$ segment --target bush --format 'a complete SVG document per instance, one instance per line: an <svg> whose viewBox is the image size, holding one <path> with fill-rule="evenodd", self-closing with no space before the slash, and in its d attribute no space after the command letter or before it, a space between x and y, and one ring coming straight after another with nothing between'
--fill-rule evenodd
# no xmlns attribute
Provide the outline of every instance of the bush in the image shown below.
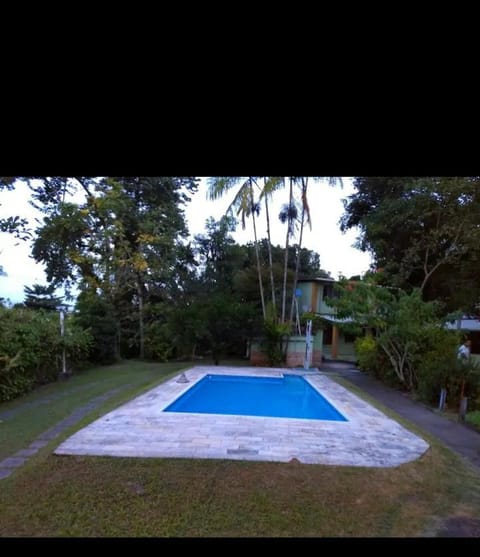
<svg viewBox="0 0 480 557"><path fill-rule="evenodd" d="M373 336L369 335L355 339L355 350L357 355L358 367L363 371L371 375L389 385L399 388L405 387L399 381L397 376L394 371L389 359L376 340Z"/></svg>
<svg viewBox="0 0 480 557"><path fill-rule="evenodd" d="M458 336L455 332L450 331L440 328L431 328L424 331L420 340L420 345L424 349L416 355L416 360L415 367L417 382L417 392L420 398L426 402L434 404L438 402L440 394L441 388L447 388L449 401L451 398L452 392L452 382L457 374L457 363L456 351L459 343Z"/></svg>
<svg viewBox="0 0 480 557"><path fill-rule="evenodd" d="M306 325L308 320L312 320L312 335L315 335L318 331L326 329L327 323L320 315L310 312L304 312L300 317L300 321L301 327L303 334L306 334Z"/></svg>
<svg viewBox="0 0 480 557"><path fill-rule="evenodd" d="M76 307L76 312L74 316L75 323L82 329L89 329L92 340L88 354L88 358L91 362L105 365L114 363L117 359L118 331L118 325L114 313L113 307L104 299L95 293L87 291L81 293L78 297Z"/></svg>
<svg viewBox="0 0 480 557"><path fill-rule="evenodd" d="M32 310L24 308L0 309L0 401L10 400L29 391L36 385L44 384L57 379L59 373L62 369L62 353L65 348L68 365L70 369L86 355L91 341L90 335L85 331L75 326L69 317L67 320L64 339L60 336L59 315L55 312L48 312L41 310Z"/></svg>
<svg viewBox="0 0 480 557"><path fill-rule="evenodd" d="M274 367L279 365L284 362L285 357L284 352L284 341L286 341L290 332L290 327L288 323L277 323L275 319L271 318L265 320L263 326L263 337L261 343L261 347L267 356L268 364Z"/></svg>
<svg viewBox="0 0 480 557"><path fill-rule="evenodd" d="M475 428L480 429L480 413L479 409L474 411L470 412L467 413L466 418L467 423L468 423L474 426Z"/></svg>
<svg viewBox="0 0 480 557"><path fill-rule="evenodd" d="M419 397L427 402L434 404L438 402L441 388L447 388L447 405L452 408L458 407L460 401L461 385L464 380L464 393L469 399L469 409L475 409L480 391L480 373L479 366L472 361L466 362L457 359L457 350L461 341L458 333L440 328L425 329L419 344L425 349L420 353L418 353L415 367L417 379L417 388Z"/></svg>
<svg viewBox="0 0 480 557"><path fill-rule="evenodd" d="M167 330L165 324L155 321L154 322L147 324L145 328L145 341L144 350L146 359L151 360L165 362L172 357L175 348L172 342L168 338L166 334Z"/></svg>
<svg viewBox="0 0 480 557"><path fill-rule="evenodd" d="M371 336L366 336L364 337L360 337L355 340L355 350L358 360L358 367L363 371L375 374L378 366L378 347L375 339Z"/></svg>

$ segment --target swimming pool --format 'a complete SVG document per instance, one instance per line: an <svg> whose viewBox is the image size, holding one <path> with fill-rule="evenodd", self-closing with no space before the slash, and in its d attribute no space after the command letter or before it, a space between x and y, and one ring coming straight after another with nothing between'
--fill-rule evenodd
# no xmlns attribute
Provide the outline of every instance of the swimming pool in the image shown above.
<svg viewBox="0 0 480 557"><path fill-rule="evenodd" d="M55 449L55 454L153 458L196 458L288 462L295 458L304 463L342 466L395 467L419 458L430 447L427 443L324 374L314 373L304 376L306 381L340 411L349 421L334 421L313 419L177 412L167 412L163 410L209 374L214 375L281 378L287 370L275 368L229 367L221 366L196 366L164 382L113 410L77 432Z"/></svg>
<svg viewBox="0 0 480 557"><path fill-rule="evenodd" d="M187 391L164 409L165 412L176 412L257 416L315 419L337 421L347 421L347 419L301 376L289 375L273 378L208 374L195 384Z"/></svg>

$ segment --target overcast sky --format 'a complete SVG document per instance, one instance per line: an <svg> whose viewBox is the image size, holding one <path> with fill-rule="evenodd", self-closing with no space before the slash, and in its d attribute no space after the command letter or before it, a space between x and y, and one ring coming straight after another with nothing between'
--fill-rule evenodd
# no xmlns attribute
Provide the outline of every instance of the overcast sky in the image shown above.
<svg viewBox="0 0 480 557"><path fill-rule="evenodd" d="M312 220L312 231L306 226L304 231L303 246L319 253L321 266L335 278L341 273L346 276L362 274L370 267L370 256L352 247L359 231L352 230L343 235L340 231L338 222L343 212L342 199L354 192L351 178L343 178L343 190L339 186L333 187L321 182L310 182L308 196ZM0 233L0 264L8 275L0 277L0 297L7 298L14 302L24 301L24 286L36 283L45 284L46 280L42 265L37 264L30 256L31 243L15 240L10 234ZM208 201L206 197L206 182L203 178L198 191L193 197L185 212L191 235L203 232L206 219L211 216L218 220L224 213L234 196L234 192L217 201ZM30 190L24 185L19 183L13 192L4 191L0 192L0 217L18 215L28 218L32 227L36 226L34 219L42 216L29 204ZM282 204L288 202L288 190L278 192L275 203L270 211L272 242L283 246L285 242L285 226L278 221L278 214ZM247 220L247 228L243 232L240 224L233 236L238 243L245 243L253 240L251 220ZM266 237L265 217L262 209L257 227L258 238Z"/></svg>

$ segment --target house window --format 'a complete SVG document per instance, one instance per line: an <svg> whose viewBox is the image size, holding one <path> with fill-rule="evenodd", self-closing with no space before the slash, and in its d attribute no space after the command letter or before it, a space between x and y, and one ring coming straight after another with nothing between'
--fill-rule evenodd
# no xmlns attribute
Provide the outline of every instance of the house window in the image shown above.
<svg viewBox="0 0 480 557"><path fill-rule="evenodd" d="M323 337L323 341L324 345L331 345L332 343L332 326L326 326L328 327L324 330Z"/></svg>
<svg viewBox="0 0 480 557"><path fill-rule="evenodd" d="M471 349L471 353L474 354L480 354L480 332L476 331L470 333L469 336L472 342Z"/></svg>
<svg viewBox="0 0 480 557"><path fill-rule="evenodd" d="M346 343L352 343L355 341L356 337L355 335L348 333L344 333L344 339Z"/></svg>
<svg viewBox="0 0 480 557"><path fill-rule="evenodd" d="M339 292L335 290L333 285L325 285L323 289L323 299L328 298L326 297L333 298L337 298L340 296Z"/></svg>

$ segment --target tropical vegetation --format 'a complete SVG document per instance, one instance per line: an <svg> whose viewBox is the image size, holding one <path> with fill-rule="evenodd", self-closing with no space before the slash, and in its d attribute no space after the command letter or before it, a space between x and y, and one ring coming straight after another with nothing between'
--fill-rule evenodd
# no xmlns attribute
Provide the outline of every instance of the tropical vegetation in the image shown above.
<svg viewBox="0 0 480 557"><path fill-rule="evenodd" d="M77 176L73 178L58 177L0 178L0 188L12 190L20 180L29 182L32 203L44 216L35 229L21 214L0 219L0 230L32 243L32 257L45 266L47 285L25 286L25 301L11 308L4 300L1 319L8 324L9 345L0 354L4 397L12 397L46 380L43 360L32 357L40 322L57 337L54 346L46 341L55 362L66 359L69 370L88 362L108 364L128 357L161 361L210 356L217 364L225 357L246 357L251 338L260 337L271 362L282 363L286 338L292 331L295 291L299 277L328 276L321 268L319 255L302 247L304 228L316 220L308 199L309 188L342 180L304 177L209 177L208 196L212 201L234 193L226 213L220 220L206 219L205 233L189 237L183 209L198 192L197 177L124 177L98 178ZM478 177L358 177L354 179L355 191L345 202L345 212L340 224L343 230L358 227L358 247L371 253L374 271L358 278L355 289L340 281L342 296L331 301L339 316L355 317L355 325L343 325L361 334L356 346L361 367L433 402L440 387L460 395L463 387L476 396L476 370L459 369L454 355L459 336L442 329L447 315L476 313L480 295L477 270L480 253L480 205ZM285 226L285 246L274 246L271 241L272 201L286 200L277 216ZM251 224L252 243L239 246L231 236L239 222L243 228ZM64 338L55 322L59 310L68 313ZM54 364L47 377L56 378L59 366ZM266 228L260 227L260 212L265 212ZM24 335L15 324L22 322L29 332ZM74 202L71 196L82 192L82 200ZM317 317L306 315L314 320L316 329L322 326ZM372 333L371 339L364 336L366 329Z"/></svg>

